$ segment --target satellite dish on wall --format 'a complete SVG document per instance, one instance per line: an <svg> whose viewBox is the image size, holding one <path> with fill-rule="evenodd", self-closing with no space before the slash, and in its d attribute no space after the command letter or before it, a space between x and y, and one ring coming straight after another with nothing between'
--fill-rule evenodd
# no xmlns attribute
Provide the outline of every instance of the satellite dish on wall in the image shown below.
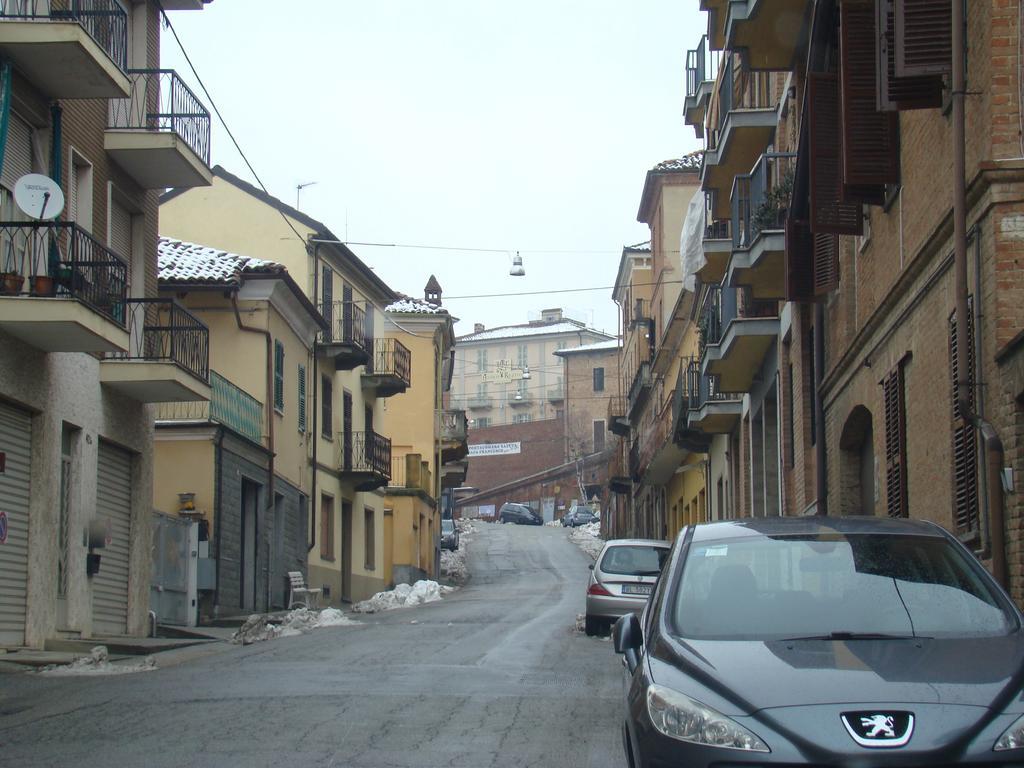
<svg viewBox="0 0 1024 768"><path fill-rule="evenodd" d="M64 210L65 200L60 185L46 175L33 173L21 177L14 185L14 200L19 209L28 216L37 220L47 220L56 218Z"/></svg>

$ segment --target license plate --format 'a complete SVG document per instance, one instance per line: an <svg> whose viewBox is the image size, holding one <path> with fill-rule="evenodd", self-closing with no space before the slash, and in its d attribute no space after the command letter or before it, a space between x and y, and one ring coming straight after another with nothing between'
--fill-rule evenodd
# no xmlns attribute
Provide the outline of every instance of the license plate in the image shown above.
<svg viewBox="0 0 1024 768"><path fill-rule="evenodd" d="M652 586L648 584L625 584L622 588L623 594L638 595L647 595L651 594Z"/></svg>

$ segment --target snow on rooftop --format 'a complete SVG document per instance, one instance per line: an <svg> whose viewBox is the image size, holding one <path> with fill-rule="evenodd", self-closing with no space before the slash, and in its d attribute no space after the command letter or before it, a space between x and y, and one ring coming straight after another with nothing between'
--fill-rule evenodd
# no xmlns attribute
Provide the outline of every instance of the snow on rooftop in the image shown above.
<svg viewBox="0 0 1024 768"><path fill-rule="evenodd" d="M160 237L158 243L158 268L159 280L172 283L236 283L244 272L256 272L265 273L286 272L285 268L279 263L232 253L214 248L165 237Z"/></svg>
<svg viewBox="0 0 1024 768"><path fill-rule="evenodd" d="M553 334L584 332L606 336L603 332L592 329L572 321L548 322L529 325L519 325L499 327L465 335L457 338L457 342L489 340L507 338L517 338L531 336Z"/></svg>
<svg viewBox="0 0 1024 768"><path fill-rule="evenodd" d="M624 246L624 251L638 251L651 252L651 241L649 240L641 243L633 244L635 245Z"/></svg>
<svg viewBox="0 0 1024 768"><path fill-rule="evenodd" d="M385 307L385 312L428 314L447 314L447 310L442 307L430 303L424 300L409 297L405 297Z"/></svg>
<svg viewBox="0 0 1024 768"><path fill-rule="evenodd" d="M555 351L554 354L559 355L572 354L584 352L596 351L615 350L621 348L621 342L617 339L612 339L607 341L603 341Z"/></svg>

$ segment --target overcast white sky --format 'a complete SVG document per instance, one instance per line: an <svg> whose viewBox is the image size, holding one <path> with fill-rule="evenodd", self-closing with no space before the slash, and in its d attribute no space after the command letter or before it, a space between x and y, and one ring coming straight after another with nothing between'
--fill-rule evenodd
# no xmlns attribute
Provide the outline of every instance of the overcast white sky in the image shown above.
<svg viewBox="0 0 1024 768"><path fill-rule="evenodd" d="M646 171L655 164L699 148L692 129L682 125L685 49L695 47L706 23L694 0L346 0L216 0L200 12L170 12L171 21L225 120L270 193L294 205L297 183L317 182L302 190L300 208L349 241L501 250L496 253L352 245L352 249L395 289L418 297L432 272L443 286L446 307L461 320L456 333L471 332L474 321L490 327L523 322L543 308L560 306L598 328L615 332L617 315L609 294L623 246L649 238L636 216ZM246 179L253 179L214 116L211 160ZM169 30L162 35L163 66L175 68L208 106ZM511 255L521 253L527 276L510 278ZM510 295L595 287L597 291ZM502 298L457 299L481 294L502 294Z"/></svg>

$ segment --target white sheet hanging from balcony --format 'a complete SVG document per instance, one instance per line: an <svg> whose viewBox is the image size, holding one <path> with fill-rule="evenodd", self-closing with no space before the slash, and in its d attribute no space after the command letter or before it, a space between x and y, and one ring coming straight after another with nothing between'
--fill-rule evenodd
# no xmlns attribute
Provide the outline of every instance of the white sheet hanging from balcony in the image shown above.
<svg viewBox="0 0 1024 768"><path fill-rule="evenodd" d="M702 241L705 228L705 199L704 192L698 188L689 203L681 234L680 247L682 270L682 285L685 290L693 292L696 286L695 276L697 271L705 265L706 261L704 255Z"/></svg>

